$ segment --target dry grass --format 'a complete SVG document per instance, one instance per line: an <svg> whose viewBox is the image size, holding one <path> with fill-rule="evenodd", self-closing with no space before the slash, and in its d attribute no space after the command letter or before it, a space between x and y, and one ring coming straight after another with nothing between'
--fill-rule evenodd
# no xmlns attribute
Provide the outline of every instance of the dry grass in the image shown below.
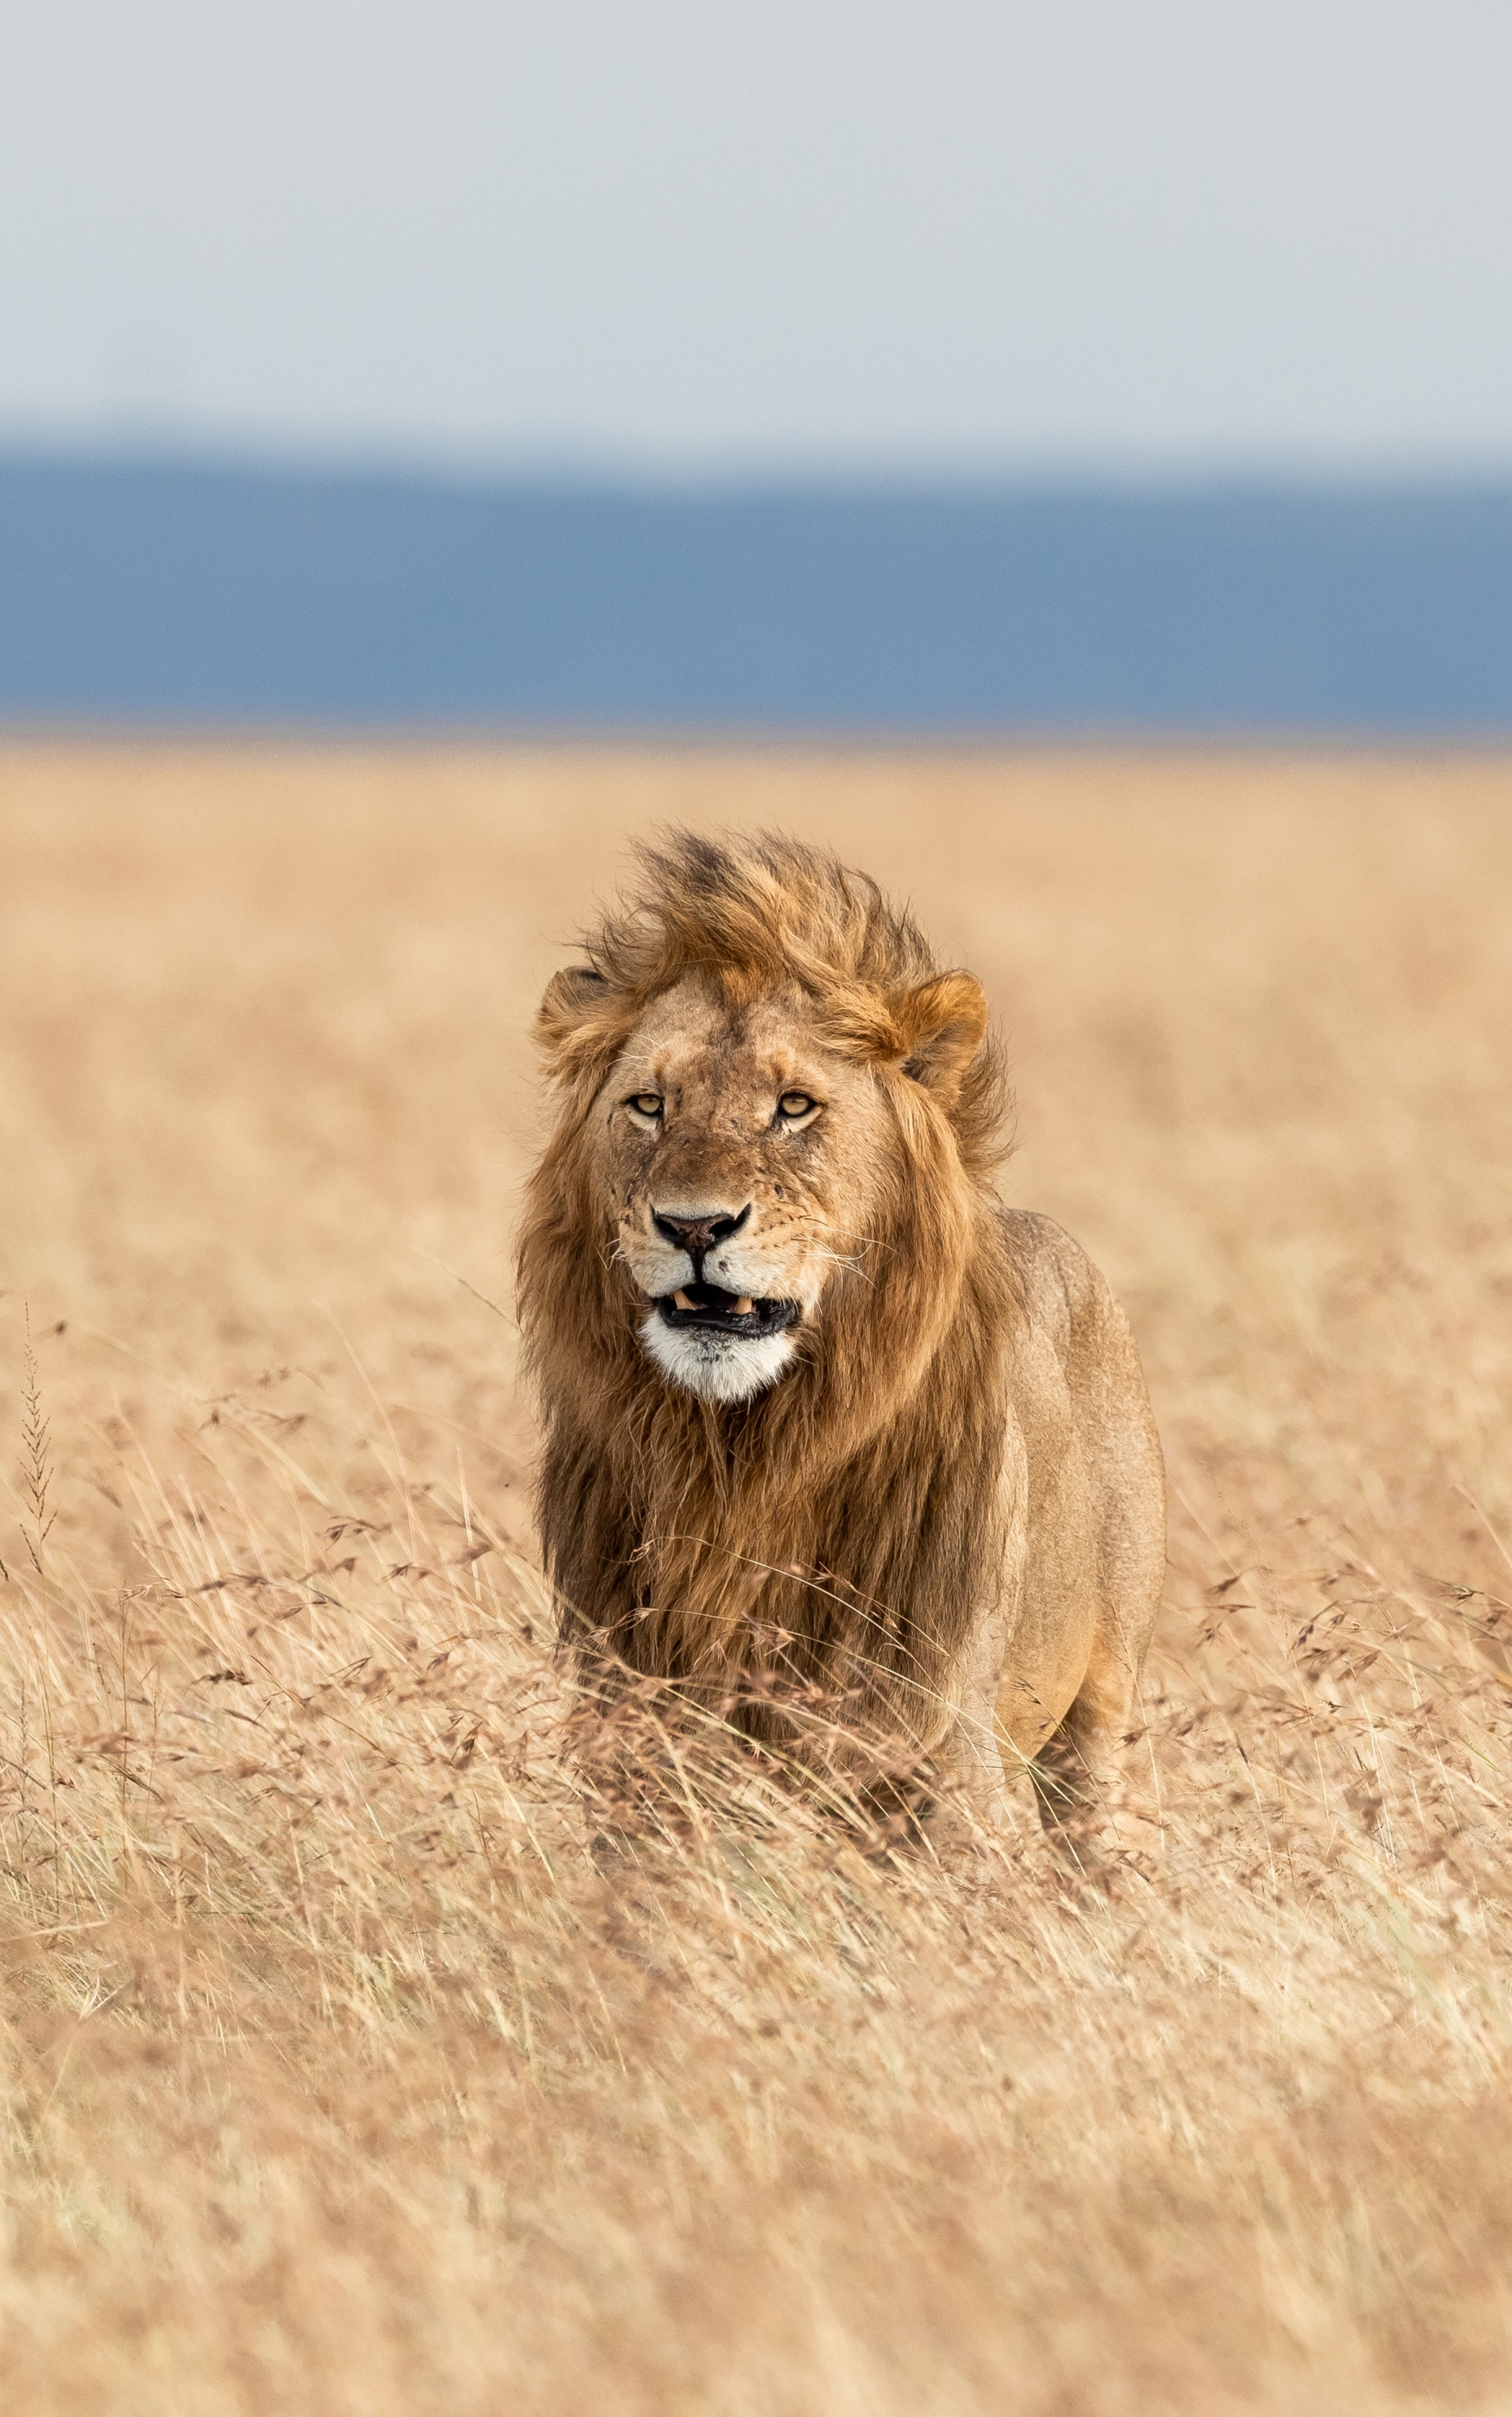
<svg viewBox="0 0 1512 2417"><path fill-rule="evenodd" d="M1508 1804L1512 1381L1512 771L1505 764L404 753L11 751L1 760L4 1255L0 1275L0 1923L3 2070L0 2371L15 2412L893 2411L1392 2410L1512 2407L1512 1825ZM1048 1867L1025 1801L1003 1847L965 1877L876 1865L792 1807L702 1797L686 1834L631 1875L600 1876L551 1741L558 1696L527 1528L528 1417L513 1389L506 1242L533 1116L522 1031L531 999L629 831L667 813L824 834L915 897L928 929L986 977L1010 1035L1024 1114L1012 1193L1064 1217L1102 1259L1136 1316L1174 1480L1171 1585L1132 1783L1163 1842L1099 1904L1071 1898Z"/></svg>

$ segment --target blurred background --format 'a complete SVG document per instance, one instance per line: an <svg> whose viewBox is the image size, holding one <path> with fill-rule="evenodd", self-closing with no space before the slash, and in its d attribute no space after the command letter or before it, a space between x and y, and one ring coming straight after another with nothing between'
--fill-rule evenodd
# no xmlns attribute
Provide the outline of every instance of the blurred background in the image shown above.
<svg viewBox="0 0 1512 2417"><path fill-rule="evenodd" d="M1512 729L1512 9L1491 0L10 0L0 25L0 712L14 725L405 727L1498 736Z"/></svg>

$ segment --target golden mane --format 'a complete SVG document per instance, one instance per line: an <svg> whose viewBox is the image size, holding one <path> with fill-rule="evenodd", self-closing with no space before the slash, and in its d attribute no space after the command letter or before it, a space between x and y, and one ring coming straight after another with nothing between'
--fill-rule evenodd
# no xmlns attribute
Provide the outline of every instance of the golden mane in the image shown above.
<svg viewBox="0 0 1512 2417"><path fill-rule="evenodd" d="M1019 1298L989 1173L1005 1153L1007 1092L977 984L940 968L912 917L830 854L779 836L713 840L677 832L641 851L641 881L583 939L586 965L553 978L537 1023L559 1092L559 1116L530 1185L519 1255L519 1305L546 1427L538 1507L544 1552L562 1606L562 1634L586 1657L654 1675L696 1694L752 1734L795 1742L819 1698L844 1701L846 1725L927 1746L949 1721L965 1628L1003 1557L1002 1443L1007 1411L1003 1339ZM829 1046L873 1064L890 1109L888 1155L869 1275L837 1286L819 1349L809 1342L784 1381L741 1403L713 1405L668 1384L641 1348L634 1287L607 1242L594 1184L595 1106L607 1073L649 1004L692 974L733 1008L796 986Z"/></svg>
<svg viewBox="0 0 1512 2417"><path fill-rule="evenodd" d="M942 969L909 910L892 904L870 876L844 866L834 853L777 833L715 839L681 830L636 848L641 883L582 936L586 966L557 975L546 993L535 1027L555 1078L569 1085L600 1078L650 1001L690 975L703 975L735 1008L762 990L794 984L819 1007L832 1041L907 1068L913 1031L899 1010L929 987L960 980ZM1011 1102L999 1046L987 1038L969 1063L951 1106L951 1122L962 1162L975 1176L990 1173L1011 1152Z"/></svg>

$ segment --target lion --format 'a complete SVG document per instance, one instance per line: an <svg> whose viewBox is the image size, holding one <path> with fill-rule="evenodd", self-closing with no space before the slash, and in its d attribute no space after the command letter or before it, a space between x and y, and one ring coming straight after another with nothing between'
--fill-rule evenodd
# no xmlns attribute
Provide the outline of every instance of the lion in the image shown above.
<svg viewBox="0 0 1512 2417"><path fill-rule="evenodd" d="M521 1323L543 1415L537 1523L565 1645L597 1702L620 1680L658 1682L799 1769L848 1770L862 1798L905 1784L925 1820L949 1797L1000 1821L1007 1772L1029 1771L1046 1827L1065 1840L1088 1828L1136 1710L1137 1682L1163 1587L1166 1513L1161 1451L1127 1320L1084 1252L1049 1218L1002 1204L993 1178L1007 1151L1008 1092L981 984L966 971L941 970L912 917L829 853L781 836L714 839L678 831L640 851L641 886L585 937L582 962L554 975L537 1017L559 1110L529 1187L517 1266Z"/></svg>

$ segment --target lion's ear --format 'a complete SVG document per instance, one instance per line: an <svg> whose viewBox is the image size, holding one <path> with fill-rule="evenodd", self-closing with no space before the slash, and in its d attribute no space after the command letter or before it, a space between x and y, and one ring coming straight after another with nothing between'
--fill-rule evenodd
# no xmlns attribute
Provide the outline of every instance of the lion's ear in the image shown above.
<svg viewBox="0 0 1512 2417"><path fill-rule="evenodd" d="M949 1105L959 1091L961 1081L986 1038L989 1019L988 1002L981 984L970 974L957 972L943 975L903 995L893 1002L894 1018L908 1041L901 1070Z"/></svg>
<svg viewBox="0 0 1512 2417"><path fill-rule="evenodd" d="M535 1023L536 1037L552 1059L566 1070L596 1052L613 1019L613 1004L610 988L602 976L590 967L573 966L558 971L548 983Z"/></svg>

